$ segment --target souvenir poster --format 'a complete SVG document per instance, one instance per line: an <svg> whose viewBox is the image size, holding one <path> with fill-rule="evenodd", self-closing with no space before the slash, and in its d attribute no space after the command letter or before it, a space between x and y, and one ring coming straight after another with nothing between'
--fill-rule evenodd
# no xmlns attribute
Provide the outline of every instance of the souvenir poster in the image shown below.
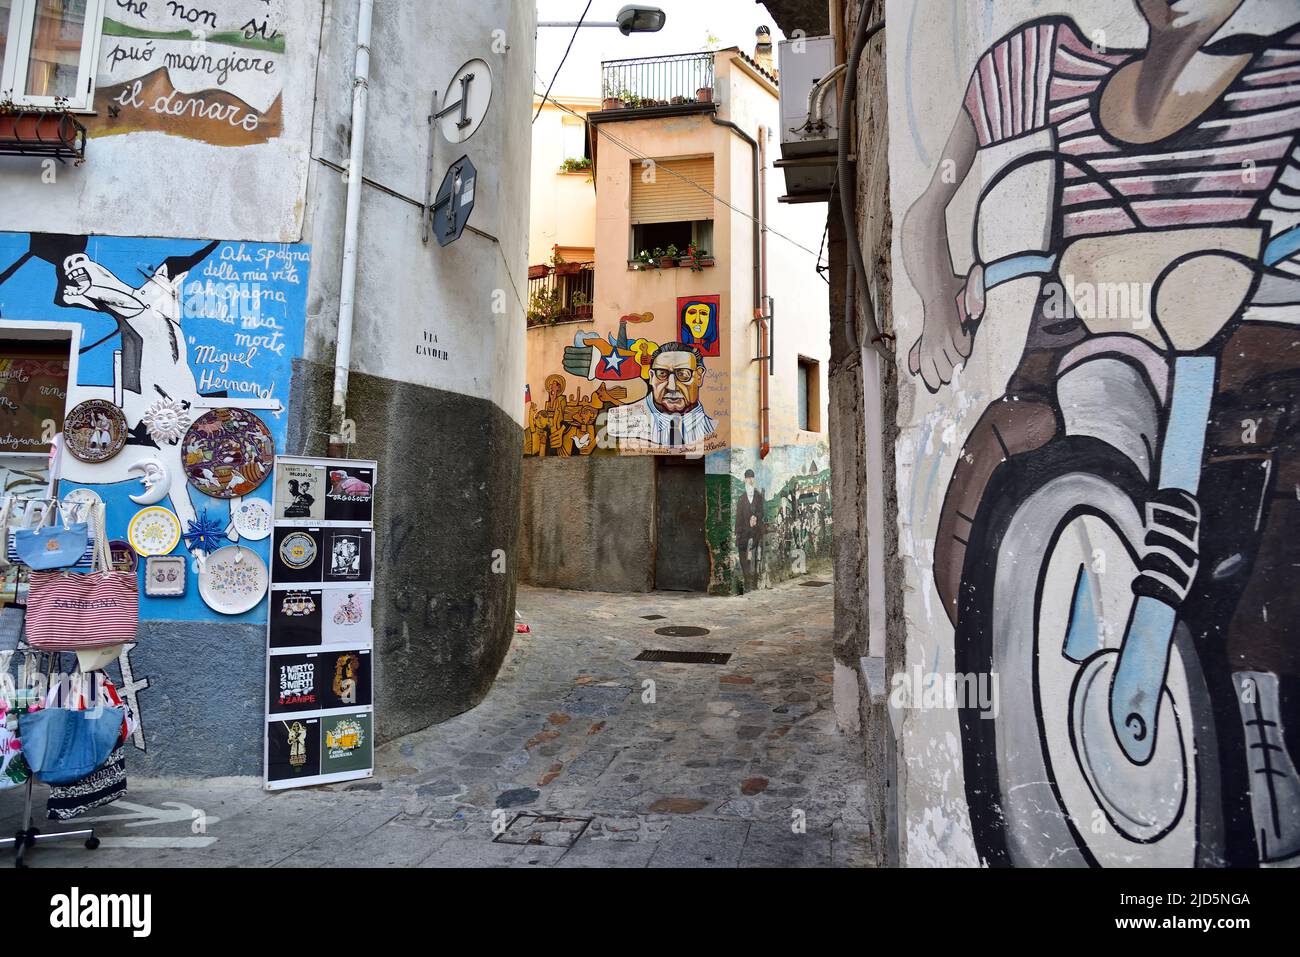
<svg viewBox="0 0 1300 957"><path fill-rule="evenodd" d="M269 701L270 711L274 714L293 712L309 712L321 710L322 706L319 685L323 663L316 654L300 655L280 655L273 658L270 673Z"/></svg>
<svg viewBox="0 0 1300 957"><path fill-rule="evenodd" d="M289 528L275 528L272 552L272 583L313 583L322 581L323 554L321 529Z"/></svg>
<svg viewBox="0 0 1300 957"><path fill-rule="evenodd" d="M375 591L375 493L379 471L374 461L278 456L274 461L270 546L270 611L267 629L265 788L274 790L365 778L373 775L374 697L373 614Z"/></svg>
<svg viewBox="0 0 1300 957"><path fill-rule="evenodd" d="M323 709L347 708L372 704L371 666L372 656L370 649L340 650L321 654L318 660L325 672L320 677L319 707Z"/></svg>
<svg viewBox="0 0 1300 957"><path fill-rule="evenodd" d="M372 496L374 484L374 470L370 468L360 468L342 465L328 470L328 490L325 496L325 519L331 521L372 522Z"/></svg>
<svg viewBox="0 0 1300 957"><path fill-rule="evenodd" d="M372 533L370 529L351 527L338 528L327 528L322 531L325 549L324 582L369 582L372 574Z"/></svg>
<svg viewBox="0 0 1300 957"><path fill-rule="evenodd" d="M324 775L367 770L373 766L372 714L368 712L324 717L320 719L320 773Z"/></svg>
<svg viewBox="0 0 1300 957"><path fill-rule="evenodd" d="M322 624L324 616L324 594L320 589L310 590L272 591L270 630L271 648L309 647L321 644L323 635Z"/></svg>
<svg viewBox="0 0 1300 957"><path fill-rule="evenodd" d="M320 727L321 721L317 718L291 717L268 722L267 745L267 777L269 781L292 781L296 779L317 778L320 774L321 740Z"/></svg>
<svg viewBox="0 0 1300 957"><path fill-rule="evenodd" d="M372 642L371 606L374 593L369 589L359 590L332 588L323 592L323 613L321 625L321 641L326 645L345 644L355 646Z"/></svg>
<svg viewBox="0 0 1300 957"><path fill-rule="evenodd" d="M274 520L320 521L325 517L326 470L323 466L288 464L281 462L276 471L274 510Z"/></svg>

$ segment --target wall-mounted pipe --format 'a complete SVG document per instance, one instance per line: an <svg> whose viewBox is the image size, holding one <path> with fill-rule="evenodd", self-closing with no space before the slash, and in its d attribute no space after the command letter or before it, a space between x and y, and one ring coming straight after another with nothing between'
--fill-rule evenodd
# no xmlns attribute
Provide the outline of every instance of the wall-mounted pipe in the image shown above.
<svg viewBox="0 0 1300 957"><path fill-rule="evenodd" d="M769 326L771 319L768 314L768 267L767 224L767 146L768 130L761 125L758 130L759 172L759 185L758 230L760 237L760 280L758 304L756 312L760 350L766 349L767 361L760 361L760 459L765 459L771 451L770 432L770 387L769 376L773 370L774 358L774 335Z"/></svg>
<svg viewBox="0 0 1300 957"><path fill-rule="evenodd" d="M856 92L858 69L862 54L868 41L885 26L884 20L868 25L864 9L859 19L853 47L847 61L839 120L839 146L837 160L837 190L839 194L850 266L846 286L846 335L855 352L862 348L856 326L856 294L859 283L862 288L868 345L883 358L890 358L882 342L858 235L856 216L856 182L852 175L852 165L849 161L851 129L856 129L850 111Z"/></svg>
<svg viewBox="0 0 1300 957"><path fill-rule="evenodd" d="M352 105L350 154L349 159L335 357L335 367L330 429L329 450L331 455L345 455L345 438L346 405L350 368L356 289L359 223L363 178L373 5L373 0L358 0L358 15Z"/></svg>

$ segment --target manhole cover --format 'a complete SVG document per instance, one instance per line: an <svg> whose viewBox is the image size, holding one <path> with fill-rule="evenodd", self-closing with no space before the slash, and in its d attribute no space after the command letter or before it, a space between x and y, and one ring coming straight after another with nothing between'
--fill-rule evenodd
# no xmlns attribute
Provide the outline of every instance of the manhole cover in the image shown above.
<svg viewBox="0 0 1300 957"><path fill-rule="evenodd" d="M808 587L825 587L831 585L831 582L821 581L805 581L800 583L801 586Z"/></svg>
<svg viewBox="0 0 1300 957"><path fill-rule="evenodd" d="M699 664L726 664L732 656L728 653L719 653L688 651L654 650L644 650L633 660L642 661L680 663Z"/></svg>
<svg viewBox="0 0 1300 957"><path fill-rule="evenodd" d="M668 637L690 638L707 636L710 632L710 629L694 626L666 626L655 630L655 634Z"/></svg>
<svg viewBox="0 0 1300 957"><path fill-rule="evenodd" d="M653 621L662 620L667 616L656 614L650 614L641 616L643 620Z"/></svg>
<svg viewBox="0 0 1300 957"><path fill-rule="evenodd" d="M504 830L493 839L497 843L570 847L592 821L588 818L573 818L525 813L517 815Z"/></svg>

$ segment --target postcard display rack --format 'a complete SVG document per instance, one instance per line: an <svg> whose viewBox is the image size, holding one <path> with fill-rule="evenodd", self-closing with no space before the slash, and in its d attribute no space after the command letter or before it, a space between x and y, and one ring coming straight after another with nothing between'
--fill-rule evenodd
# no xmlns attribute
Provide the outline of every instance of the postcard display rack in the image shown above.
<svg viewBox="0 0 1300 957"><path fill-rule="evenodd" d="M275 790L371 777L373 773L374 712L373 701L374 493L378 463L371 461L276 456L268 632L266 722L264 745L264 787Z"/></svg>

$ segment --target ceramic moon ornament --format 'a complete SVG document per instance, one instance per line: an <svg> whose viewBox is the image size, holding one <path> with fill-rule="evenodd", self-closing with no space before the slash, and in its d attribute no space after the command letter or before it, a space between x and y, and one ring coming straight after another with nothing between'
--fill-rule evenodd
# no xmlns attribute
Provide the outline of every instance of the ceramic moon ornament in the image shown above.
<svg viewBox="0 0 1300 957"><path fill-rule="evenodd" d="M169 494L171 486L171 477L168 468L157 458L146 458L128 468L129 473L142 473L141 481L146 489L141 493L129 496L132 501L140 505L155 505Z"/></svg>

